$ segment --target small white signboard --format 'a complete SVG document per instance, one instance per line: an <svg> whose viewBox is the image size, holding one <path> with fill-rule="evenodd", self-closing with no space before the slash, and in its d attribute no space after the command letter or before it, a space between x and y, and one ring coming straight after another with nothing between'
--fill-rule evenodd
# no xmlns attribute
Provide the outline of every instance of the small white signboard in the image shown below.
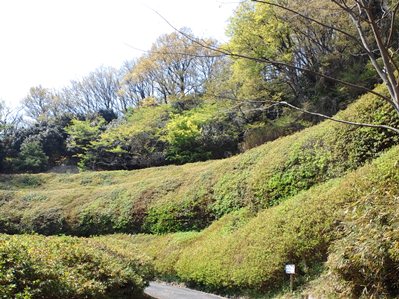
<svg viewBox="0 0 399 299"><path fill-rule="evenodd" d="M286 265L285 266L285 273L288 274L295 274L295 265L293 264L288 264Z"/></svg>

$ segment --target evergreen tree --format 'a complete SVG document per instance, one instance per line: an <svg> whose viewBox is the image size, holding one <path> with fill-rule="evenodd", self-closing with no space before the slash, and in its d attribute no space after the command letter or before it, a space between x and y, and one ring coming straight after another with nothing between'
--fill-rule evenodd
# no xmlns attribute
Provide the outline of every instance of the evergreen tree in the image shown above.
<svg viewBox="0 0 399 299"><path fill-rule="evenodd" d="M22 143L20 153L15 161L16 170L17 169L21 171L34 172L38 172L43 171L46 167L48 163L48 156L46 156L43 150L42 146L39 141L35 140L31 140L27 139Z"/></svg>

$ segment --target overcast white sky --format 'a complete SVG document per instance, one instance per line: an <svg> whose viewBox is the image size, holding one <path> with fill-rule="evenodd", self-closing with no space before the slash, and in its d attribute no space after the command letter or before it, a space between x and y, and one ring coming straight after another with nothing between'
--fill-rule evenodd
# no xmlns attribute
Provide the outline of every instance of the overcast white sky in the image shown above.
<svg viewBox="0 0 399 299"><path fill-rule="evenodd" d="M206 37L210 36L222 41L226 40L224 33L228 19L237 5L237 1L220 0L53 0L0 0L0 98L10 105L15 106L27 94L30 87L40 85L49 88L60 88L67 85L71 79L79 79L101 65L119 67L126 61L142 54L127 45L148 50L157 37L172 30L152 9L156 10L178 28L185 26L191 28L197 36Z"/></svg>

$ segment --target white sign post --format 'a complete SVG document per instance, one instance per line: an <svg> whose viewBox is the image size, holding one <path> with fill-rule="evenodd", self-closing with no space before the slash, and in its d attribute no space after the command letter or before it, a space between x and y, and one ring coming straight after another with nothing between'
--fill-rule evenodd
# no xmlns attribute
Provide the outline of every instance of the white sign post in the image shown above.
<svg viewBox="0 0 399 299"><path fill-rule="evenodd" d="M293 264L288 264L286 265L285 266L285 273L290 275L290 289L292 293L293 291L294 281L295 269L295 265Z"/></svg>

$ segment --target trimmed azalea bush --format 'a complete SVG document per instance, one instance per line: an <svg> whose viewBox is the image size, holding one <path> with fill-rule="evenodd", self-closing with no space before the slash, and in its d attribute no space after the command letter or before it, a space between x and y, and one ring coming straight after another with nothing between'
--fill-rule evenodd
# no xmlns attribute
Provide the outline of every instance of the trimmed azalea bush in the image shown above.
<svg viewBox="0 0 399 299"><path fill-rule="evenodd" d="M0 298L129 298L142 296L143 290L151 276L152 271L144 257L128 259L108 249L100 243L74 237L45 237L34 235L22 235L18 236L0 235Z"/></svg>

